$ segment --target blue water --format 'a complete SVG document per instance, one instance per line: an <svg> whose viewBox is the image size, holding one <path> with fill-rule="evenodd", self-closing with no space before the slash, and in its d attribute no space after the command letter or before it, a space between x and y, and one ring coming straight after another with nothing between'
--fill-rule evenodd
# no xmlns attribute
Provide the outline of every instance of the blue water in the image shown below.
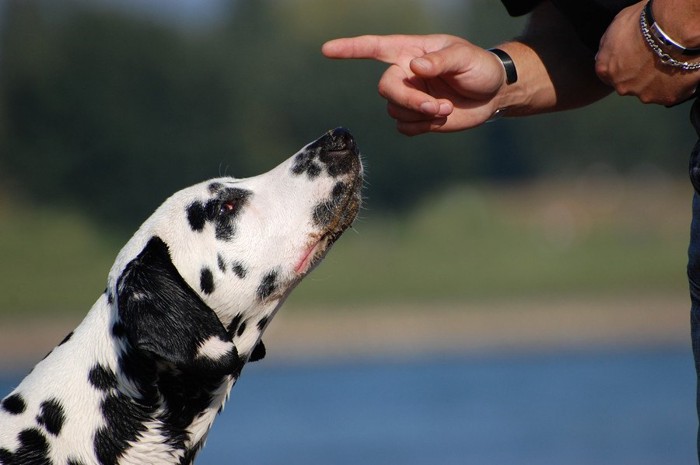
<svg viewBox="0 0 700 465"><path fill-rule="evenodd" d="M421 358L280 364L271 359L247 366L224 412L216 422L197 464L316 465L419 465L481 464L594 465L695 464L695 381L691 356L688 348L628 349L571 350L556 353L444 356L433 355ZM18 378L0 378L2 396Z"/></svg>

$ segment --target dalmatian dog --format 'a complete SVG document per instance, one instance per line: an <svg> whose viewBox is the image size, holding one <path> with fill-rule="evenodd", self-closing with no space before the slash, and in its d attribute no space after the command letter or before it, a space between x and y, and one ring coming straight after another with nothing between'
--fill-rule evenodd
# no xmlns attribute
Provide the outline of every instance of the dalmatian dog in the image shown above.
<svg viewBox="0 0 700 465"><path fill-rule="evenodd" d="M218 178L181 190L165 201L139 229L120 252L108 276L107 287L79 326L45 357L0 404L0 465L150 464L191 464L204 443L208 432L246 362L259 360L266 354L260 336L293 288L317 265L334 242L352 223L360 206L363 168L354 140L348 131L340 128L327 133L266 174L244 179Z"/></svg>

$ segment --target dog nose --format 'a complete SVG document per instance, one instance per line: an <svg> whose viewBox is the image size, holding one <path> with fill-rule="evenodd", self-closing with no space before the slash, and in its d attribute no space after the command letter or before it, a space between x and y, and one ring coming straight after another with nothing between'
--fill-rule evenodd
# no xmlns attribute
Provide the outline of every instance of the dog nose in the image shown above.
<svg viewBox="0 0 700 465"><path fill-rule="evenodd" d="M320 142L321 150L319 154L319 160L327 167L329 174L334 177L349 172L358 159L358 151L353 137L349 131L343 128L336 128L321 138Z"/></svg>
<svg viewBox="0 0 700 465"><path fill-rule="evenodd" d="M329 152L341 152L348 151L352 152L356 150L355 142L353 137L347 129L340 127L330 131L327 135L328 139L326 147Z"/></svg>
<svg viewBox="0 0 700 465"><path fill-rule="evenodd" d="M319 154L319 159L326 167L329 174L334 177L345 174L351 171L358 162L359 158L359 154L353 137L348 130L341 128L336 128L321 138L321 151Z"/></svg>

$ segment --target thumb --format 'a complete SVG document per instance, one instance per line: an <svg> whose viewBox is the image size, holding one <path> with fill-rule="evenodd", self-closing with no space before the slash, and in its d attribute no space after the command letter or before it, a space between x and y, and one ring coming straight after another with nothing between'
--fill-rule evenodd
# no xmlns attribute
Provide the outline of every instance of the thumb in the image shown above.
<svg viewBox="0 0 700 465"><path fill-rule="evenodd" d="M458 74L467 70L470 61L472 56L468 47L464 44L454 44L437 51L428 53L420 57L411 60L410 65L411 70L418 76L426 78L431 78L447 74Z"/></svg>

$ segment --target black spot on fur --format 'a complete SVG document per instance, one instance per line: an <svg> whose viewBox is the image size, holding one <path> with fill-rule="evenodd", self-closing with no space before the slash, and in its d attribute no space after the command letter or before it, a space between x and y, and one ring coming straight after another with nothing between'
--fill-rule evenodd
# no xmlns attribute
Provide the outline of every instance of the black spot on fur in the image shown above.
<svg viewBox="0 0 700 465"><path fill-rule="evenodd" d="M263 331L267 325L269 319L268 317L264 317L259 320L257 326L260 331Z"/></svg>
<svg viewBox="0 0 700 465"><path fill-rule="evenodd" d="M247 324L246 322L242 322L239 326L236 332L236 333L238 337L242 336L247 328Z"/></svg>
<svg viewBox="0 0 700 465"><path fill-rule="evenodd" d="M235 229L233 224L231 220L223 218L216 222L215 231L215 236L218 240L227 241L231 241L235 233Z"/></svg>
<svg viewBox="0 0 700 465"><path fill-rule="evenodd" d="M114 300L113 295L109 288L109 287L104 290L104 293L107 297L107 301L109 305L112 305Z"/></svg>
<svg viewBox="0 0 700 465"><path fill-rule="evenodd" d="M241 209L247 202L252 192L243 189L235 188L226 188L222 183L212 183L209 187L209 191L215 196L204 203L199 201L194 202L187 207L187 217L192 230L201 232L204 228L206 222L214 222L216 238L223 241L229 241L235 236L235 220Z"/></svg>
<svg viewBox="0 0 700 465"><path fill-rule="evenodd" d="M247 274L247 269L239 262L235 262L232 266L232 270L237 277L241 279L245 278Z"/></svg>
<svg viewBox="0 0 700 465"><path fill-rule="evenodd" d="M131 401L125 395L108 395L102 402L102 414L106 424L95 432L94 449L99 462L104 465L116 465L119 459L129 446L129 442L135 442L141 433L146 430L145 423L154 413L154 407Z"/></svg>
<svg viewBox="0 0 700 465"><path fill-rule="evenodd" d="M116 337L117 338L121 338L125 336L126 327L120 322L116 322L112 327L112 335Z"/></svg>
<svg viewBox="0 0 700 465"><path fill-rule="evenodd" d="M306 173L310 180L321 174L322 168L314 161L317 151L311 148L310 148L296 156L291 170L294 175L300 175Z"/></svg>
<svg viewBox="0 0 700 465"><path fill-rule="evenodd" d="M244 205L246 204L251 193L245 190L236 188L225 188L218 192L216 197L207 202L207 212L211 212L210 217L215 224L215 230L216 238L223 241L230 241L233 237L235 233L235 221Z"/></svg>
<svg viewBox="0 0 700 465"><path fill-rule="evenodd" d="M13 462L11 462L13 455L9 450L4 448L0 448L0 464L7 465L9 465Z"/></svg>
<svg viewBox="0 0 700 465"><path fill-rule="evenodd" d="M313 211L313 220L315 225L322 227L328 226L333 218L333 216L335 205L333 201L324 201L316 206Z"/></svg>
<svg viewBox="0 0 700 465"><path fill-rule="evenodd" d="M217 264L220 271L224 273L226 272L226 264L224 258L219 254L217 254Z"/></svg>
<svg viewBox="0 0 700 465"><path fill-rule="evenodd" d="M352 170L354 157L351 156L351 152L345 152L340 155L338 153L328 152L321 152L320 159L326 166L326 168L330 176L335 177L349 173Z"/></svg>
<svg viewBox="0 0 700 465"><path fill-rule="evenodd" d="M40 412L36 419L39 424L44 426L49 433L55 436L59 435L65 421L65 412L63 407L57 399L50 399L41 403Z"/></svg>
<svg viewBox="0 0 700 465"><path fill-rule="evenodd" d="M277 284L276 282L278 273L275 271L271 271L264 277L262 281L257 290L258 298L262 300L270 296L277 288Z"/></svg>
<svg viewBox="0 0 700 465"><path fill-rule="evenodd" d="M202 448L204 444L204 440L200 440L200 441L190 448L186 450L184 454L179 463L179 465L188 465L192 464L195 457L198 451Z"/></svg>
<svg viewBox="0 0 700 465"><path fill-rule="evenodd" d="M68 465L85 465L84 462L81 461L77 459L69 458L67 464Z"/></svg>
<svg viewBox="0 0 700 465"><path fill-rule="evenodd" d="M227 332L232 339L236 334L242 319L242 315L241 314L237 314L231 321L227 327Z"/></svg>
<svg viewBox="0 0 700 465"><path fill-rule="evenodd" d="M314 163L310 163L306 171L306 172L310 179L312 179L316 177L321 174L322 170L322 169L318 164Z"/></svg>
<svg viewBox="0 0 700 465"><path fill-rule="evenodd" d="M337 201L345 194L347 190L347 186L345 183L341 182L337 182L334 186L333 190L332 191L332 198Z"/></svg>
<svg viewBox="0 0 700 465"><path fill-rule="evenodd" d="M188 221L192 230L199 232L203 230L206 220L206 215L204 207L201 202L194 202L187 207L187 215Z"/></svg>
<svg viewBox="0 0 700 465"><path fill-rule="evenodd" d="M222 190L224 186L222 183L217 182L213 182L208 186L208 190L211 194L215 194Z"/></svg>
<svg viewBox="0 0 700 465"><path fill-rule="evenodd" d="M117 379L115 373L111 369L107 368L100 364L96 364L90 371L88 375L88 380L92 386L101 391L107 391L117 387Z"/></svg>
<svg viewBox="0 0 700 465"><path fill-rule="evenodd" d="M314 209L313 214L313 220L316 226L327 227L333 219L344 199L347 192L348 186L342 182L337 182L332 190L331 197L318 204Z"/></svg>
<svg viewBox="0 0 700 465"><path fill-rule="evenodd" d="M63 345L64 344L70 340L73 335L73 334L72 330L59 344L59 346Z"/></svg>
<svg viewBox="0 0 700 465"><path fill-rule="evenodd" d="M255 362L261 360L265 357L266 353L266 348L261 339L256 345L253 350L250 356L249 361L250 362Z"/></svg>
<svg viewBox="0 0 700 465"><path fill-rule="evenodd" d="M9 396L2 401L2 408L7 412L14 415L18 415L23 413L26 409L26 403L23 398L20 394L14 394Z"/></svg>
<svg viewBox="0 0 700 465"><path fill-rule="evenodd" d="M0 463L7 465L53 465L49 457L49 446L45 436L36 428L22 430L17 436L19 446L14 454L6 449L0 449Z"/></svg>
<svg viewBox="0 0 700 465"><path fill-rule="evenodd" d="M202 291L206 294L210 294L214 292L215 286L214 288L213 276L212 271L208 268L204 267L201 271L200 276L200 287Z"/></svg>

